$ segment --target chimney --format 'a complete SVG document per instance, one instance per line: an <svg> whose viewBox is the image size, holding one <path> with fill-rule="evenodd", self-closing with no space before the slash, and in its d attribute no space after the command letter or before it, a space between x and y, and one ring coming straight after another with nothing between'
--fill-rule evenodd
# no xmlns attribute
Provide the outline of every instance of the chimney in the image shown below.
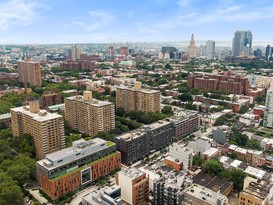
<svg viewBox="0 0 273 205"><path fill-rule="evenodd" d="M84 91L83 93L84 101L91 101L92 99L92 91Z"/></svg>
<svg viewBox="0 0 273 205"><path fill-rule="evenodd" d="M137 80L134 84L135 91L136 90L141 90L142 83L138 81Z"/></svg>
<svg viewBox="0 0 273 205"><path fill-rule="evenodd" d="M31 61L31 59L28 55L25 60L26 61Z"/></svg>
<svg viewBox="0 0 273 205"><path fill-rule="evenodd" d="M40 109L39 108L39 101L31 101L30 100L29 105L30 112L34 113L38 113Z"/></svg>

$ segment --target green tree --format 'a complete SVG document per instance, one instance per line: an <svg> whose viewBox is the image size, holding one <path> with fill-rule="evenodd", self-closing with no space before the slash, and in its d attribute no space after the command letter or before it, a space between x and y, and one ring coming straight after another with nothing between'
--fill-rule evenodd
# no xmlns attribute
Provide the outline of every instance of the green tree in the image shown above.
<svg viewBox="0 0 273 205"><path fill-rule="evenodd" d="M28 167L24 165L20 164L14 164L12 165L8 168L6 172L7 174L8 175L13 178L13 180L17 181L20 186L23 186L24 183L26 183L30 176L30 171Z"/></svg>
<svg viewBox="0 0 273 205"><path fill-rule="evenodd" d="M196 155L193 157L193 165L197 166L201 166L202 164L202 160L200 156Z"/></svg>
<svg viewBox="0 0 273 205"><path fill-rule="evenodd" d="M191 94L187 93L183 93L183 94L178 96L178 99L184 102L188 101L191 102L193 101L193 98Z"/></svg>
<svg viewBox="0 0 273 205"><path fill-rule="evenodd" d="M249 109L249 107L245 105L242 105L239 110L238 112L241 114L242 114L246 113Z"/></svg>
<svg viewBox="0 0 273 205"><path fill-rule="evenodd" d="M121 125L120 128L122 132L128 132L129 130L128 126L126 125Z"/></svg>
<svg viewBox="0 0 273 205"><path fill-rule="evenodd" d="M250 141L249 139L245 147L248 149L261 150L262 150L262 147L258 140L254 139L251 139Z"/></svg>
<svg viewBox="0 0 273 205"><path fill-rule="evenodd" d="M206 173L211 174L209 175L217 176L224 170L222 165L218 160L214 159L210 160L207 160L204 165L204 169Z"/></svg>
<svg viewBox="0 0 273 205"><path fill-rule="evenodd" d="M10 204L15 205L24 205L23 200L21 188L18 186L16 181L15 181L9 176L0 170L0 205L6 205Z"/></svg>
<svg viewBox="0 0 273 205"><path fill-rule="evenodd" d="M164 106L161 111L163 114L169 115L173 115L172 107L170 106Z"/></svg>
<svg viewBox="0 0 273 205"><path fill-rule="evenodd" d="M234 168L230 170L225 174L223 175L226 175L228 179L234 183L234 189L239 192L243 190L244 178L245 180L246 174L240 169L238 169Z"/></svg>

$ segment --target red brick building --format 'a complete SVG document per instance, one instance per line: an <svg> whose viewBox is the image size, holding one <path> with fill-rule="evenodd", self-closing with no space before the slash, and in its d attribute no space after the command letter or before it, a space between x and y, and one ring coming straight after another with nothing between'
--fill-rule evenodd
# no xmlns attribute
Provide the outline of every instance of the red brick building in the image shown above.
<svg viewBox="0 0 273 205"><path fill-rule="evenodd" d="M193 73L188 76L187 80L187 84L188 88L197 88L206 91L214 90L214 91L218 90L228 94L230 93L235 94L243 94L247 95L249 87L249 83L248 79L240 76L232 76L230 71L227 72L218 74L217 75L213 74Z"/></svg>
<svg viewBox="0 0 273 205"><path fill-rule="evenodd" d="M36 165L36 170L37 176L41 190L47 194L51 198L55 200L63 196L84 186L89 186L93 182L101 177L111 173L121 167L121 156L120 152L116 151L116 146L113 142L108 142L98 138L87 141L83 140L83 139L73 142L73 146L47 155L45 159L38 161Z"/></svg>

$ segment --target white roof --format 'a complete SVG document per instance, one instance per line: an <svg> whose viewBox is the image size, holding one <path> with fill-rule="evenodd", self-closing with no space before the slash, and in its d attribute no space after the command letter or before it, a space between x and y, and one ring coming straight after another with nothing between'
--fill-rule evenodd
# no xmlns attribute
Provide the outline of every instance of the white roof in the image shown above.
<svg viewBox="0 0 273 205"><path fill-rule="evenodd" d="M267 172L262 170L249 166L243 171L246 173L250 175L252 175L258 178L258 179L262 179L263 177L266 173Z"/></svg>

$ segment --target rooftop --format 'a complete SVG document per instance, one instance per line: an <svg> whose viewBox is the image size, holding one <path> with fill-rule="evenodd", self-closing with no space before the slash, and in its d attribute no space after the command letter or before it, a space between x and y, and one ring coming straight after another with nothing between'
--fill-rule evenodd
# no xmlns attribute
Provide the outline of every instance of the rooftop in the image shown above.
<svg viewBox="0 0 273 205"><path fill-rule="evenodd" d="M0 120L11 118L11 113L8 113L0 115Z"/></svg>
<svg viewBox="0 0 273 205"><path fill-rule="evenodd" d="M67 97L66 100L78 101L98 107L108 105L113 105L113 103L111 102L106 101L102 101L94 99L86 101L84 100L82 95L79 95L75 96Z"/></svg>
<svg viewBox="0 0 273 205"><path fill-rule="evenodd" d="M45 159L38 161L37 163L45 168L45 169L50 170L60 166L76 160L91 154L99 151L108 147L115 145L113 142L103 140L99 138L95 138L88 141L81 139L73 142L73 146L68 148L63 149L59 151L49 154L46 155Z"/></svg>
<svg viewBox="0 0 273 205"><path fill-rule="evenodd" d="M128 141L142 136L148 132L166 125L171 123L170 121L164 120L160 120L160 121L153 123L149 125L145 125L140 128L137 129L127 133L121 135L116 137L116 139L122 139Z"/></svg>
<svg viewBox="0 0 273 205"><path fill-rule="evenodd" d="M11 111L18 112L22 113L31 117L32 119L33 117L33 120L37 121L42 122L58 118L63 118L62 116L56 113L49 113L45 110L39 110L39 112L38 113L30 112L29 107L30 106L24 106L22 107L12 108Z"/></svg>
<svg viewBox="0 0 273 205"><path fill-rule="evenodd" d="M134 168L129 168L131 169L125 169L120 171L119 173L127 176L133 180L143 175L144 174L146 174L138 169Z"/></svg>

